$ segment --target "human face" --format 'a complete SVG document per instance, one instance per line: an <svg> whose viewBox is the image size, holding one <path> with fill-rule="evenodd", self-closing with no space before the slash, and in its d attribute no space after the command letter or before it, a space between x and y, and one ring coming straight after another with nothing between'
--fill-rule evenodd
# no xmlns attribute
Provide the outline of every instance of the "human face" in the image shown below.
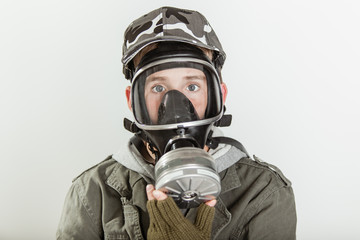
<svg viewBox="0 0 360 240"><path fill-rule="evenodd" d="M192 68L171 68L173 69L168 69L157 72L150 75L146 78L144 91L146 104L150 118L153 123L157 123L158 119L158 110L164 95L171 90L177 90L184 94L192 103L200 119L204 119L205 112L207 105L207 82L205 74L200 70Z"/></svg>

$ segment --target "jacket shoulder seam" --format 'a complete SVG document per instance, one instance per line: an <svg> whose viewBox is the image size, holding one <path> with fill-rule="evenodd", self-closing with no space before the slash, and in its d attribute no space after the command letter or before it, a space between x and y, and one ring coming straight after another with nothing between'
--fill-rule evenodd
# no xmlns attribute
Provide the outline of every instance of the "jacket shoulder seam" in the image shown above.
<svg viewBox="0 0 360 240"><path fill-rule="evenodd" d="M279 186L286 187L290 187L291 185L291 183L276 166L276 169L273 169L272 166L275 167L275 166L269 164L265 162L261 162L254 160L250 158L243 158L237 163L240 165L247 165L247 166L256 168L261 169L269 173L278 181L275 181L281 185Z"/></svg>
<svg viewBox="0 0 360 240"><path fill-rule="evenodd" d="M84 171L72 180L72 182L74 182L88 172L102 164L108 161L112 160L112 155L109 156L104 160L92 166Z"/></svg>

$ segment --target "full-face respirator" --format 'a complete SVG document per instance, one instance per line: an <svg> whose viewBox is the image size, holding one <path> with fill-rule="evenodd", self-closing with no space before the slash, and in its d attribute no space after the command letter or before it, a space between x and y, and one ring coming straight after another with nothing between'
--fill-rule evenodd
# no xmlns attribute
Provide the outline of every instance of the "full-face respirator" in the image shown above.
<svg viewBox="0 0 360 240"><path fill-rule="evenodd" d="M135 119L134 124L127 124L127 129L133 132L146 143L155 157L155 188L163 191L173 198L180 208L190 208L198 206L201 202L215 199L221 192L220 178L215 168L214 158L204 149L208 140L209 134L215 122L219 121L223 115L224 109L219 76L213 64L201 49L193 46L179 43L175 45L170 43L160 43L155 49L149 52L144 56L135 70L132 78L131 97L132 108Z"/></svg>

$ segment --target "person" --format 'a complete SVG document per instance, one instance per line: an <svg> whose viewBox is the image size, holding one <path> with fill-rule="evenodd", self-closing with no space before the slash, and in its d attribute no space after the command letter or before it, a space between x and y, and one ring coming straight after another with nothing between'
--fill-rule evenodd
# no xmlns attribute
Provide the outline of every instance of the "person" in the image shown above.
<svg viewBox="0 0 360 240"><path fill-rule="evenodd" d="M161 7L133 21L125 31L123 50L123 70L126 78L130 80L131 86L127 87L125 93L129 109L133 112L135 121L124 119L124 127L135 134L127 145L97 165L87 170L75 179L67 195L57 232L57 239L213 239L296 239L296 213L294 196L291 183L278 168L263 161L256 157L250 158L243 145L234 139L224 136L218 128L230 125L231 119L230 115L225 114L225 102L228 90L220 75L226 56L216 34L204 16L196 11L167 7Z"/></svg>

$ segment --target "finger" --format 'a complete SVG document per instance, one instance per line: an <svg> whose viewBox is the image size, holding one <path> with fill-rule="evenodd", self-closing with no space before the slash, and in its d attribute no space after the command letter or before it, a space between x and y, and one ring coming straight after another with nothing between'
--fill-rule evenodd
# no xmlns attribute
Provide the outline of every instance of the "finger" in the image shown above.
<svg viewBox="0 0 360 240"><path fill-rule="evenodd" d="M205 202L205 204L211 207L214 207L215 206L217 202L216 199L215 199Z"/></svg>
<svg viewBox="0 0 360 240"><path fill-rule="evenodd" d="M165 200L168 196L163 192L159 190L154 190L152 193L156 200Z"/></svg>
<svg viewBox="0 0 360 240"><path fill-rule="evenodd" d="M154 186L152 184L148 184L146 187L146 191L148 200L154 200L155 198L153 195L153 191L155 190Z"/></svg>

